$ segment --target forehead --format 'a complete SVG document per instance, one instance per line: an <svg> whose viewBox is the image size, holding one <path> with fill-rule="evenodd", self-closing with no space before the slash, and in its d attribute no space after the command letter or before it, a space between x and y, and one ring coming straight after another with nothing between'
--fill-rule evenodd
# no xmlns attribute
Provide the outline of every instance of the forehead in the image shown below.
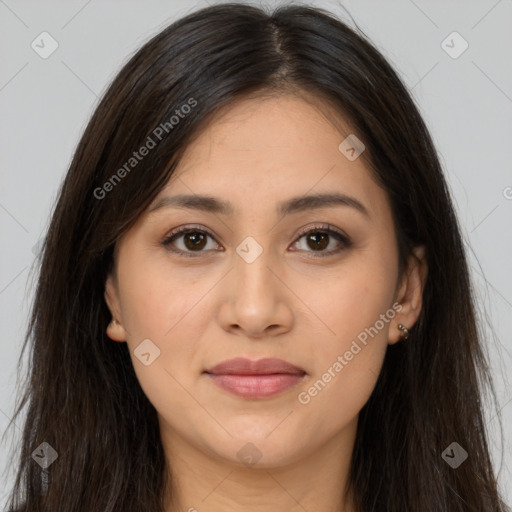
<svg viewBox="0 0 512 512"><path fill-rule="evenodd" d="M379 208L386 208L385 192L373 181L363 156L351 161L339 150L340 143L352 132L350 127L337 113L333 113L338 122L334 126L329 117L329 106L317 99L311 102L293 95L281 95L271 97L242 99L230 104L213 117L189 145L183 155L169 182L152 203L152 207L164 196L172 194L191 194L215 196L229 201L237 212L250 205L261 210L270 203L282 203L283 199L313 193L335 192L359 197L373 215L377 215Z"/></svg>

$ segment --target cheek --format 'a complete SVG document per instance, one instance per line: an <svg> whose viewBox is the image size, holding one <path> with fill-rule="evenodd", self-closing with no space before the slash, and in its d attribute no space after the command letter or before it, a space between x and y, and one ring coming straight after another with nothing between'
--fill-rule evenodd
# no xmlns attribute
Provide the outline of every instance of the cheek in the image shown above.
<svg viewBox="0 0 512 512"><path fill-rule="evenodd" d="M312 375L297 397L300 408L304 407L308 415L322 418L321 422L310 427L327 431L334 430L354 419L371 395L381 368L387 347L389 325L396 312L392 306L395 283L395 274L389 270L394 264L393 260L387 261L376 251L368 251L365 258L358 258L357 264L347 266L347 270L334 274L324 281L326 293L321 296L317 291L310 303L328 329L329 336L317 337L315 343L308 347L310 360L314 362Z"/></svg>
<svg viewBox="0 0 512 512"><path fill-rule="evenodd" d="M200 299L207 289L201 293L193 286L184 286L184 281L176 277L162 279L161 273L144 270L126 286L123 313L129 332L127 342L136 376L146 396L158 411L185 411L193 405L183 387L188 388L194 365L194 358L203 327L199 324L207 316L200 314L204 307ZM150 353L145 362L141 354ZM143 345L148 347L143 351L139 348Z"/></svg>
<svg viewBox="0 0 512 512"><path fill-rule="evenodd" d="M365 250L356 254L344 265L332 272L327 273L321 276L316 275L316 279L301 283L301 294L304 298L304 302L317 316L324 328L323 332L329 341L326 347L334 347L338 350L343 350L350 345L350 341L375 324L379 319L381 314L385 314L392 305L396 281L393 269L395 265L393 258L385 259L378 255L378 250ZM382 325L379 321L377 338L386 338L389 323Z"/></svg>
<svg viewBox="0 0 512 512"><path fill-rule="evenodd" d="M345 352L330 354L328 359L330 363L311 379L297 397L297 406L299 415L309 420L302 422L301 434L306 439L324 439L332 436L357 420L358 415L368 400L375 386L386 349L384 344L369 345L353 356L349 362L344 356ZM342 356L342 363L337 359L338 355Z"/></svg>
<svg viewBox="0 0 512 512"><path fill-rule="evenodd" d="M338 292L337 299L325 304L324 313L325 317L336 334L328 337L318 337L313 347L309 347L310 360L314 361L311 376L297 395L298 406L310 418L320 418L307 423L305 427L311 435L331 435L354 420L368 400L375 386L387 349L387 334L394 309L388 310L390 296L381 289L377 292L370 287L355 286L356 282L341 288L348 293ZM381 320L382 313L387 321Z"/></svg>
<svg viewBox="0 0 512 512"><path fill-rule="evenodd" d="M201 278L192 271L174 270L168 262L135 255L131 259L127 258L119 268L121 288L123 322L127 331L127 340L133 365L141 386L150 400L158 403L163 400L184 395L179 383L187 386L197 365L196 359L200 340L212 315L208 292L212 289L218 277ZM146 366L137 356L142 343L146 343L151 354L149 359L155 361Z"/></svg>
<svg viewBox="0 0 512 512"><path fill-rule="evenodd" d="M122 301L123 320L133 343L140 338L153 338L167 344L188 314L196 308L201 298L208 289L208 283L198 282L193 276L185 275L179 271L170 272L171 266L159 261L146 261L139 262L127 262L122 280L123 286L121 291Z"/></svg>

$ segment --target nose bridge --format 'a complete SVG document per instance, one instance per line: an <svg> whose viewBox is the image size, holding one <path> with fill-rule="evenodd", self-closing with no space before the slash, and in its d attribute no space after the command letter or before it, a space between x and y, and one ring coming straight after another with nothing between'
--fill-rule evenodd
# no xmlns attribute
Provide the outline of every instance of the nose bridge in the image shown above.
<svg viewBox="0 0 512 512"><path fill-rule="evenodd" d="M259 295L263 292L267 292L267 299L271 293L273 286L271 282L273 275L269 269L275 262L268 248L263 247L263 242L260 236L260 242L250 235L244 239L236 248L237 259L235 259L235 277L238 287L243 288L245 292L251 293Z"/></svg>

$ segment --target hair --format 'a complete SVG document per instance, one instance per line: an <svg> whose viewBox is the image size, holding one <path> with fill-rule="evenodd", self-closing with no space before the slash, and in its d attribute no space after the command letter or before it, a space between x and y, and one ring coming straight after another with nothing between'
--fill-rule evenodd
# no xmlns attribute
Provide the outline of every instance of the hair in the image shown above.
<svg viewBox="0 0 512 512"><path fill-rule="evenodd" d="M394 218L401 273L414 245L425 245L428 268L421 313L406 342L389 346L374 391L360 412L347 489L352 491L358 512L495 512L507 510L501 498L490 457L484 419L483 396L494 396L459 225L432 138L407 88L385 58L367 38L325 10L301 5L281 5L271 12L240 3L224 3L198 10L178 19L144 44L128 61L109 85L84 131L59 191L38 263L38 280L22 353L30 346L29 369L11 423L27 408L9 508L28 512L81 511L114 512L163 511L163 493L170 478L160 438L156 411L143 392L135 374L126 343L113 343L105 333L111 316L104 299L104 284L112 268L115 242L134 224L172 175L184 151L214 114L237 100L271 94L295 94L321 99L348 123L367 148L363 155L374 180L386 191ZM58 452L58 459L45 470L35 463L30 454L44 441ZM455 440L470 453L466 461L455 470L440 455ZM151 138L156 144L132 171L125 164ZM181 109L178 123L169 120Z"/></svg>

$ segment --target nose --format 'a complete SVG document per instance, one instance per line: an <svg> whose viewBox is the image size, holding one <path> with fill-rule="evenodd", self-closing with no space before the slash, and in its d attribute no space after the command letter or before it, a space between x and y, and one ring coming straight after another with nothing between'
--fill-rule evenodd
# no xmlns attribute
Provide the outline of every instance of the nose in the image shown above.
<svg viewBox="0 0 512 512"><path fill-rule="evenodd" d="M227 331L254 339L259 339L282 334L290 330L293 323L293 313L291 307L294 293L286 286L283 268L271 256L270 251L264 250L254 261L249 262L237 254L234 255L233 267L224 281L222 288L222 302L219 312L219 320L223 328Z"/></svg>

